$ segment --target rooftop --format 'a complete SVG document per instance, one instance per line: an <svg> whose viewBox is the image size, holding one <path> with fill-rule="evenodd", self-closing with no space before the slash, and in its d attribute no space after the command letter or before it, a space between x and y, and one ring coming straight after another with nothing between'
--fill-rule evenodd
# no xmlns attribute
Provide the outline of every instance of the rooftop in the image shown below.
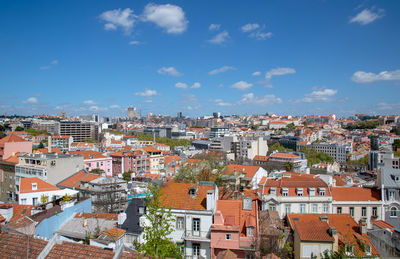
<svg viewBox="0 0 400 259"><path fill-rule="evenodd" d="M21 178L20 181L20 193L28 193L41 192L56 191L61 190L55 186L48 183L36 177L31 177L29 178ZM33 187L36 185L36 188Z"/></svg>

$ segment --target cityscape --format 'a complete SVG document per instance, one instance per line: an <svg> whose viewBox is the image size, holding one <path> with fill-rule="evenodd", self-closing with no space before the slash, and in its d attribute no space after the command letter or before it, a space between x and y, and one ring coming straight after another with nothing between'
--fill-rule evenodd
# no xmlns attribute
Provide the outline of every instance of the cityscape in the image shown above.
<svg viewBox="0 0 400 259"><path fill-rule="evenodd" d="M280 259L400 258L400 58L400 34L396 33L400 24L400 2L396 1L228 1L56 1L21 1L0 2L0 46L2 50L0 81L0 253L3 258L79 258Z"/></svg>

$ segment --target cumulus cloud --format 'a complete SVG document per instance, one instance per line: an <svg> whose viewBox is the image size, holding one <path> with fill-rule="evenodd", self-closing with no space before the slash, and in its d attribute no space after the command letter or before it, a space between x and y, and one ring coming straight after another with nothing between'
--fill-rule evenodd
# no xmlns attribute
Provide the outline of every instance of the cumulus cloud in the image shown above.
<svg viewBox="0 0 400 259"><path fill-rule="evenodd" d="M158 95L157 91L155 90L145 89L145 91L141 92L137 92L133 95L137 96L148 97L152 97Z"/></svg>
<svg viewBox="0 0 400 259"><path fill-rule="evenodd" d="M209 72L209 75L214 75L225 72L231 70L236 70L236 68L231 66L222 66L222 67L215 69Z"/></svg>
<svg viewBox="0 0 400 259"><path fill-rule="evenodd" d="M178 76L182 76L182 75L179 71L178 72L176 68L172 67L163 67L159 69L156 71L160 74L165 75Z"/></svg>
<svg viewBox="0 0 400 259"><path fill-rule="evenodd" d="M199 102L199 100L196 95L192 94L182 94L181 97L181 103L186 104L191 104L189 105L198 104Z"/></svg>
<svg viewBox="0 0 400 259"><path fill-rule="evenodd" d="M209 29L211 31L216 31L220 29L221 25L219 24L210 24Z"/></svg>
<svg viewBox="0 0 400 259"><path fill-rule="evenodd" d="M378 74L373 73L369 72L359 71L355 72L352 77L352 81L359 83L370 83L378 81L391 81L400 80L400 68L399 70L389 71L383 71Z"/></svg>
<svg viewBox="0 0 400 259"><path fill-rule="evenodd" d="M363 10L355 16L351 18L349 22L352 23L358 23L362 25L366 25L373 22L378 19L383 17L385 14L385 13L384 9L378 9L376 12L374 7L370 9L365 9Z"/></svg>
<svg viewBox="0 0 400 259"><path fill-rule="evenodd" d="M112 109L119 109L122 108L118 105L110 105L109 108Z"/></svg>
<svg viewBox="0 0 400 259"><path fill-rule="evenodd" d="M391 104L383 102L382 103L378 103L377 108L377 109L382 110L386 110L399 111L400 109L400 103L393 103Z"/></svg>
<svg viewBox="0 0 400 259"><path fill-rule="evenodd" d="M86 100L82 103L85 105L96 105L96 103L92 100Z"/></svg>
<svg viewBox="0 0 400 259"><path fill-rule="evenodd" d="M135 15L133 10L129 8L123 9L125 10L119 9L109 10L102 13L99 17L102 21L106 22L104 26L105 31L106 30L116 30L117 28L121 28L125 31L128 35L131 31L137 18L137 16Z"/></svg>
<svg viewBox="0 0 400 259"><path fill-rule="evenodd" d="M215 105L222 106L230 106L233 104L225 102L221 99L214 99L216 100L211 101L217 104Z"/></svg>
<svg viewBox="0 0 400 259"><path fill-rule="evenodd" d="M40 66L41 71L42 70L47 70L52 68L58 64L60 62L56 59L54 60L53 60L48 64L50 65Z"/></svg>
<svg viewBox="0 0 400 259"><path fill-rule="evenodd" d="M241 81L237 82L232 85L231 84L231 88L233 88L243 91L248 89L253 86L252 85L252 84L245 81Z"/></svg>
<svg viewBox="0 0 400 259"><path fill-rule="evenodd" d="M130 45L138 45L142 43L140 41L132 40L134 41L130 41L129 44Z"/></svg>
<svg viewBox="0 0 400 259"><path fill-rule="evenodd" d="M264 40L268 38L272 37L272 32L263 32L259 31L257 32L253 32L249 34L249 37L258 39L259 40Z"/></svg>
<svg viewBox="0 0 400 259"><path fill-rule="evenodd" d="M269 80L274 76L279 76L283 75L296 73L295 69L287 67L282 68L278 67L279 68L272 69L266 72L265 77L268 81Z"/></svg>
<svg viewBox="0 0 400 259"><path fill-rule="evenodd" d="M164 29L167 33L172 34L180 34L184 32L187 28L188 24L188 20L186 19L185 14L182 8L178 6L169 4L161 5L151 3L146 5L144 11L142 15L142 21L152 22L158 26Z"/></svg>
<svg viewBox="0 0 400 259"><path fill-rule="evenodd" d="M55 65L56 65L60 62L58 60L54 60L50 62L50 64Z"/></svg>
<svg viewBox="0 0 400 259"><path fill-rule="evenodd" d="M230 37L228 32L227 31L223 31L219 33L212 38L213 39L208 40L209 43L216 44L221 44L227 41Z"/></svg>
<svg viewBox="0 0 400 259"><path fill-rule="evenodd" d="M267 95L258 97L256 96L252 93L247 93L249 94L244 94L238 104L242 105L244 104L257 105L262 106L266 106L274 104L278 104L282 103L282 100L274 95Z"/></svg>
<svg viewBox="0 0 400 259"><path fill-rule="evenodd" d="M23 101L22 102L26 104L38 104L39 102L37 98L35 97L31 97Z"/></svg>
<svg viewBox="0 0 400 259"><path fill-rule="evenodd" d="M249 32L257 29L261 26L259 24L255 23L252 24L250 23L247 24L242 26L241 28L242 32Z"/></svg>
<svg viewBox="0 0 400 259"><path fill-rule="evenodd" d="M318 89L320 90L315 90L308 94L305 94L304 98L296 102L314 103L312 102L326 102L333 101L338 91L334 89Z"/></svg>
<svg viewBox="0 0 400 259"><path fill-rule="evenodd" d="M259 71L255 71L257 72L253 72L252 75L253 76L257 76L261 75L261 72Z"/></svg>
<svg viewBox="0 0 400 259"><path fill-rule="evenodd" d="M175 86L176 88L185 89L189 88L189 86L185 83L179 82L175 84ZM202 85L198 82L195 82L191 87L190 85L190 88L195 89L202 87L200 86Z"/></svg>

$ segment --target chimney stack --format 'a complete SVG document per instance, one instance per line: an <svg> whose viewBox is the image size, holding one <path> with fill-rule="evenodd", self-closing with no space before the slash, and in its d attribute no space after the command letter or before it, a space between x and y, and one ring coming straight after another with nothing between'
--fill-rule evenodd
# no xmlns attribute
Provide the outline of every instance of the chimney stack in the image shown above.
<svg viewBox="0 0 400 259"><path fill-rule="evenodd" d="M50 136L48 136L48 153L51 153L52 151L52 137Z"/></svg>
<svg viewBox="0 0 400 259"><path fill-rule="evenodd" d="M362 235L366 234L367 233L367 229L366 218L361 218L359 221L359 230Z"/></svg>

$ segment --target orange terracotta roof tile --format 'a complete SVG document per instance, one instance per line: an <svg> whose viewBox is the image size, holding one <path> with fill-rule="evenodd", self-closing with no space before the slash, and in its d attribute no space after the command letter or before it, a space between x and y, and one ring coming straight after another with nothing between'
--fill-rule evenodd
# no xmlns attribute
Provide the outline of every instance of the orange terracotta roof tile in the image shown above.
<svg viewBox="0 0 400 259"><path fill-rule="evenodd" d="M19 159L18 154L19 156L20 152L18 152L13 155L4 160L5 161L11 163L17 164L19 163Z"/></svg>
<svg viewBox="0 0 400 259"><path fill-rule="evenodd" d="M71 151L68 153L72 154L83 155L85 160L92 159L101 159L108 158L99 152L94 151L90 150L86 150L82 151Z"/></svg>
<svg viewBox="0 0 400 259"><path fill-rule="evenodd" d="M332 200L339 201L379 201L380 199L380 192L376 189L357 187L333 187L331 188L332 196Z"/></svg>
<svg viewBox="0 0 400 259"><path fill-rule="evenodd" d="M381 220L376 220L378 221L372 221L371 223L375 225L380 228L384 229L388 229L392 231L394 231L394 227L390 224L385 221Z"/></svg>
<svg viewBox="0 0 400 259"><path fill-rule="evenodd" d="M222 174L229 175L234 175L235 172L240 173L244 173L245 175L245 177L252 178L260 168L259 166L240 165L238 164L229 164L226 168L222 173Z"/></svg>
<svg viewBox="0 0 400 259"><path fill-rule="evenodd" d="M42 149L37 149L36 151L41 153L43 154L47 154L49 150L47 149L49 148L40 148ZM54 148L52 148L52 153L56 153L61 154L63 153L56 147Z"/></svg>
<svg viewBox="0 0 400 259"><path fill-rule="evenodd" d="M41 192L52 191L56 191L60 190L59 188L36 177L31 177L29 178L21 178L20 181L20 193L28 193ZM36 184L37 188L33 189L33 184Z"/></svg>
<svg viewBox="0 0 400 259"><path fill-rule="evenodd" d="M145 146L147 147L142 147L141 149L147 152L151 152L153 153L158 152L162 152L153 146Z"/></svg>
<svg viewBox="0 0 400 259"><path fill-rule="evenodd" d="M257 155L252 159L255 161L268 161L270 157L268 156L263 156Z"/></svg>
<svg viewBox="0 0 400 259"><path fill-rule="evenodd" d="M10 204L6 204L8 205L12 205L13 209L13 216L10 220L9 222L13 222L25 216L31 216L31 211L34 206L32 205L28 205Z"/></svg>
<svg viewBox="0 0 400 259"><path fill-rule="evenodd" d="M111 259L114 255L114 251L106 250L100 247L87 245L77 243L67 242L65 241L60 244L55 244L48 254L46 258L52 259L52 258L56 259L65 258L99 258L103 259L107 258Z"/></svg>
<svg viewBox="0 0 400 259"><path fill-rule="evenodd" d="M291 153L277 152L272 154L271 153L270 157L278 157L293 158L299 158L299 156Z"/></svg>
<svg viewBox="0 0 400 259"><path fill-rule="evenodd" d="M116 227L112 228L103 232L103 234L114 237L120 237L126 233L126 230L121 229L119 228Z"/></svg>
<svg viewBox="0 0 400 259"><path fill-rule="evenodd" d="M21 234L8 232L2 232L0 235L0 254L2 258L27 258L27 253L29 258L37 258L48 242L40 239Z"/></svg>
<svg viewBox="0 0 400 259"><path fill-rule="evenodd" d="M79 186L81 182L89 182L100 177L100 175L89 173L86 170L82 170L69 177L57 184L57 186L58 186L66 188L75 188Z"/></svg>
<svg viewBox="0 0 400 259"><path fill-rule="evenodd" d="M164 158L164 162L166 165L172 162L173 161L181 161L182 159L182 158L176 155L172 156L165 156Z"/></svg>
<svg viewBox="0 0 400 259"><path fill-rule="evenodd" d="M28 142L28 141L16 135L12 134L6 136L1 139L0 140L0 147L4 147L5 142L6 143L13 142Z"/></svg>
<svg viewBox="0 0 400 259"><path fill-rule="evenodd" d="M106 213L78 213L73 217L78 218L100 218L108 220L118 220L118 214Z"/></svg>

